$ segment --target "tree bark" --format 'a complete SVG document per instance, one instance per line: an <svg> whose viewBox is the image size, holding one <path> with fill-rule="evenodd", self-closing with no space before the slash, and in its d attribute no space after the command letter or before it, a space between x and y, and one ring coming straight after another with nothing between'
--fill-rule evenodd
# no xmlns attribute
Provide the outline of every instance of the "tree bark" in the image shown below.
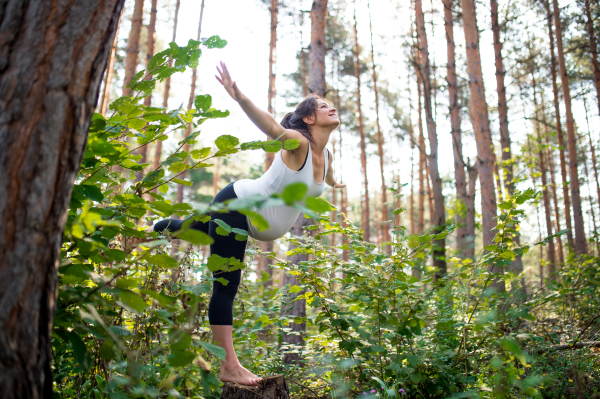
<svg viewBox="0 0 600 399"><path fill-rule="evenodd" d="M598 169L598 165L596 160L595 149L595 145L592 139L590 126L589 122L588 113L587 101L583 95L584 100L584 104L586 113L586 120L588 128L587 135L591 153L592 165L594 172L595 184L596 182L597 198L600 202L600 183ZM586 174L587 176L587 171Z"/></svg>
<svg viewBox="0 0 600 399"><path fill-rule="evenodd" d="M152 168L155 170L158 168L160 161L162 153L162 141L158 140L156 142L153 164ZM178 15L180 7L180 0L177 0L175 7L175 11L174 18L172 39L171 42L176 42L176 35L178 20ZM165 86L163 96L163 108L167 109L171 83L171 77L169 76L165 82ZM172 60L169 60L169 68L173 67L172 66Z"/></svg>
<svg viewBox="0 0 600 399"><path fill-rule="evenodd" d="M556 31L556 37L560 75L562 86L566 112L566 119L568 143L569 161L571 195L573 210L573 217L575 232L575 254L581 255L587 252L580 192L578 173L576 138L574 122L571 106L571 98L569 80L567 73L563 47L562 30L560 16L560 12L557 0L553 0L554 16L554 23Z"/></svg>
<svg viewBox="0 0 600 399"><path fill-rule="evenodd" d="M488 110L483 83L481 61L479 49L479 34L477 26L475 5L474 0L461 0L463 12L463 25L466 43L467 61L467 66L469 77L470 101L470 116L475 136L479 161L479 177L481 190L483 242L484 246L493 242L495 234L492 230L496 227L497 207L496 198L494 190L494 161L492 151L493 147L491 137ZM503 281L494 284L495 288L501 291L505 290ZM491 270L496 273L503 273L503 268L497 265Z"/></svg>
<svg viewBox="0 0 600 399"><path fill-rule="evenodd" d="M356 0L354 3L354 44L353 48L354 58L354 70L357 81L356 100L358 115L358 127L360 139L361 159L361 164L364 186L364 207L361 216L361 227L363 231L363 237L366 242L370 241L370 225L368 184L367 173L367 162L365 136L361 99L361 80L360 76L361 72L361 68L359 56L360 54L360 50L358 42L356 12Z"/></svg>
<svg viewBox="0 0 600 399"><path fill-rule="evenodd" d="M384 222L389 219L389 213L387 203L387 189L384 172L384 140L380 125L379 110L379 92L377 84L377 77L373 40L373 34L370 7L370 2L367 2L369 10L369 18L370 36L372 68L373 87L375 95L375 108L377 137L379 161L381 179L382 183L381 192L381 200L382 204L381 211L381 221ZM381 223L380 225L382 245L386 245L390 241L389 228L387 224ZM387 250L388 254L391 254L391 248L388 244Z"/></svg>
<svg viewBox="0 0 600 399"><path fill-rule="evenodd" d="M593 224L593 229L596 244L597 256L600 255L600 242L597 237L598 231L598 227L596 221L594 206L598 204L598 200L600 200L600 185L598 182L598 174L596 162L594 145L591 136L591 130L589 120L587 100L584 94L583 99L585 111L587 127L587 131L592 158L592 166L594 170L595 179L598 197L594 202L591 195L592 191L590 180L590 175L588 172L586 152L582 150L582 155L585 168L585 176L587 177L588 187L588 197Z"/></svg>
<svg viewBox="0 0 600 399"><path fill-rule="evenodd" d="M286 383L284 375L277 375L273 376L264 377L258 386L246 386L230 382L226 382L223 387L221 399L289 399L289 390Z"/></svg>
<svg viewBox="0 0 600 399"><path fill-rule="evenodd" d="M140 36L143 23L143 16L144 0L135 0L134 9L132 17L132 24L127 43L128 44L127 49L125 63L125 76L123 86L122 95L125 96L131 91L126 87L128 82L132 79L136 72L138 64L138 59L140 44Z"/></svg>
<svg viewBox="0 0 600 399"><path fill-rule="evenodd" d="M312 5L310 13L311 19L311 39L309 55L309 91L320 96L324 96L326 92L325 70L326 42L327 10L328 0L315 0Z"/></svg>
<svg viewBox="0 0 600 399"><path fill-rule="evenodd" d="M434 233L439 233L443 231L445 227L446 221L444 197L442 190L442 182L438 166L438 150L437 127L433 116L432 99L432 84L430 74L430 65L428 44L425 26L425 22L421 0L415 0L416 18L419 48L421 54L419 68L424 88L424 102L429 142L430 152L428 158L429 174L431 181L434 203L434 211L431 216ZM439 270L435 275L436 278L447 274L447 267L445 255L445 238L435 240L433 255L434 266Z"/></svg>
<svg viewBox="0 0 600 399"><path fill-rule="evenodd" d="M412 93L410 88L411 84L410 79L408 83L409 97L409 112L408 119L409 125L410 147L410 158L411 166L410 185L411 189L410 194L410 234L412 235L417 233L415 225L414 194L414 150L415 146L414 127L412 121L413 108Z"/></svg>
<svg viewBox="0 0 600 399"><path fill-rule="evenodd" d="M466 208L467 200L467 186L465 170L465 166L462 153L462 139L460 113L458 102L458 87L456 69L455 50L455 46L453 30L453 23L452 0L443 0L444 8L444 17L447 45L447 77L449 100L449 110L453 150L454 162L454 170L457 198ZM456 248L460 253L461 256L465 256L467 231L465 215L457 212L455 222L457 226L457 231Z"/></svg>
<svg viewBox="0 0 600 399"><path fill-rule="evenodd" d="M419 157L419 169L418 173L419 185L418 211L417 234L423 234L425 228L424 223L425 199L426 190L425 185L425 169L426 165L425 152L425 141L422 120L422 100L421 79L419 73L417 72L418 100L418 117L419 139L418 143Z"/></svg>
<svg viewBox="0 0 600 399"><path fill-rule="evenodd" d="M503 65L502 48L502 44L500 40L500 29L498 13L498 4L497 0L490 0L491 6L491 14L495 56L496 76L496 82L498 98L498 112L499 118L502 167L504 183L507 193L509 197L514 195L513 171L510 134L508 124L508 107L507 103L505 81L504 83L505 71ZM511 265L513 272L519 275L523 270L523 264L521 256L516 256ZM520 246L520 239L519 235L515 235L512 240L516 246ZM498 184L498 190L501 191L500 184Z"/></svg>
<svg viewBox="0 0 600 399"><path fill-rule="evenodd" d="M477 161L474 166L467 166L468 178L468 190L467 215L466 220L467 224L466 241L467 248L466 253L466 257L474 261L475 259L475 207L476 185L478 174L478 168L479 164Z"/></svg>
<svg viewBox="0 0 600 399"><path fill-rule="evenodd" d="M541 137L539 122L540 118L539 116L537 96L537 83L532 69L532 81L535 118L536 119L535 128L537 135L537 141L540 171L542 187L541 186L542 192L545 215L546 231L548 236L552 236L551 209L547 181L546 168ZM548 275L550 276L554 274L556 270L556 260L554 244L554 239L550 239L548 243Z"/></svg>
<svg viewBox="0 0 600 399"><path fill-rule="evenodd" d="M118 41L118 35L120 24L119 24L116 31L114 40L105 74L104 85L102 93L99 112L105 117L107 111L110 98L110 91L112 86L112 82L114 73L114 64L116 57L116 53Z"/></svg>
<svg viewBox="0 0 600 399"><path fill-rule="evenodd" d="M563 193L565 213L565 219L567 231L567 241L570 248L574 249L574 244L571 213L571 205L570 200L565 151L565 145L560 114L558 86L557 81L556 58L554 50L554 46L553 19L553 15L550 6L549 0L544 0L544 4L547 12L547 24L549 37L551 61L551 70L553 93L553 102L555 111L557 135Z"/></svg>
<svg viewBox="0 0 600 399"><path fill-rule="evenodd" d="M91 118L98 101L100 85L117 28L123 0L78 0L67 3L58 2L6 0L0 8L0 143L0 205L0 391L5 398L52 398L52 379L50 366L52 318L54 313L60 248L72 189L85 146Z"/></svg>
<svg viewBox="0 0 600 399"><path fill-rule="evenodd" d="M187 109L190 110L194 104L195 93L197 81L197 68L192 69L192 79L189 99L188 100L188 105ZM202 0L200 8L200 12L198 28L196 41L200 41L202 25L204 5L204 0ZM176 203L180 203L183 202L184 189L184 185L177 185L176 198ZM189 123L186 130L185 135L186 139L192 132L192 125L193 124ZM190 145L186 143L183 147L183 151L189 153L190 149ZM180 174L180 178L183 179L187 176L187 172ZM214 179L214 173L213 176Z"/></svg>
<svg viewBox="0 0 600 399"><path fill-rule="evenodd" d="M590 45L591 59L594 75L594 84L596 89L598 106L600 113L600 67L598 59L597 45L591 12L590 0L585 0L584 3L585 12L587 20L587 26L589 38Z"/></svg>

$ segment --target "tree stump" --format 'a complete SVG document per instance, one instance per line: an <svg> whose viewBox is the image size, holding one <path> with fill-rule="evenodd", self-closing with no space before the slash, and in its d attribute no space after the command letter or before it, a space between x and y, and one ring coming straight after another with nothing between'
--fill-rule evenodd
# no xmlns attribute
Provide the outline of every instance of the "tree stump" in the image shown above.
<svg viewBox="0 0 600 399"><path fill-rule="evenodd" d="M229 382L224 383L221 399L289 399L289 391L283 375L274 375L276 376L264 377L258 386L250 386Z"/></svg>

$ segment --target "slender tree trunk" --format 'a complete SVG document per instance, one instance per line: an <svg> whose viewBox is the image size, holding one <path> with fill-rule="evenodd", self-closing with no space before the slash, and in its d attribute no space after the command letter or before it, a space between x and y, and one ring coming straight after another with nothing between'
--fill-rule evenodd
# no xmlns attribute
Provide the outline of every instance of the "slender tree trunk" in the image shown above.
<svg viewBox="0 0 600 399"><path fill-rule="evenodd" d="M194 103L196 86L197 82L197 68L192 69L192 79L189 99L188 100L188 110L192 109ZM202 0L200 8L200 14L197 35L197 41L200 41L201 35L202 24L204 7L204 0ZM183 202L184 190L184 185L177 185L176 198L176 203L180 203ZM192 132L192 125L193 124L189 123L185 133L185 137L188 137ZM185 152L189 153L190 149L189 144L185 143L183 149ZM182 179L186 178L187 172L180 175L181 180Z"/></svg>
<svg viewBox="0 0 600 399"><path fill-rule="evenodd" d="M546 151L548 162L549 173L551 178L552 192L555 221L555 228L557 232L561 231L560 214L558 204L558 198L557 194L553 151L549 140L550 134L548 130L548 125L546 119L546 111L544 97L542 92L541 98L542 120L544 127L544 134L546 147L547 151ZM562 239L560 235L555 238L557 238L558 255L559 261L556 268L560 270L564 264L564 257Z"/></svg>
<svg viewBox="0 0 600 399"><path fill-rule="evenodd" d="M598 229L596 221L596 217L594 207L598 203L592 199L591 192L591 185L589 181L589 177L590 175L588 170L587 161L587 157L585 151L581 150L582 158L582 162L584 165L584 169L586 178L588 185L588 199L590 206L590 210L592 221L593 233L597 233ZM596 240L596 249L600 254L600 243Z"/></svg>
<svg viewBox="0 0 600 399"><path fill-rule="evenodd" d="M307 84L308 76L308 52L307 54L304 48L302 48L300 54L300 59L301 67L300 69L302 82L303 96L303 97L307 97L309 93L308 82Z"/></svg>
<svg viewBox="0 0 600 399"><path fill-rule="evenodd" d="M465 168L462 152L462 139L460 113L458 101L458 87L456 70L455 47L453 28L453 23L452 0L443 0L444 8L444 17L447 45L448 62L447 63L447 77L449 100L449 109L451 130L454 162L454 170L457 198L465 207L467 203L467 186ZM456 248L462 257L466 255L466 217L459 211L456 215L455 222L457 226L457 231Z"/></svg>
<svg viewBox="0 0 600 399"><path fill-rule="evenodd" d="M587 20L587 26L589 38L591 55L591 59L594 75L594 82L596 90L597 96L598 107L600 113L600 67L598 59L597 45L596 41L595 32L593 24L593 20L591 12L590 0L585 0L584 2L585 12Z"/></svg>
<svg viewBox="0 0 600 399"><path fill-rule="evenodd" d="M369 19L372 69L373 87L375 95L376 126L377 134L378 149L380 172L382 184L381 191L381 200L382 204L381 211L381 216L382 222L389 220L389 213L387 203L387 189L384 172L384 140L380 125L379 112L379 92L377 84L377 76L373 40L373 34L370 9L370 2L368 2L369 12ZM390 240L389 229L388 224L380 224L381 234L381 238L385 246ZM388 254L392 253L389 245L387 249Z"/></svg>
<svg viewBox="0 0 600 399"><path fill-rule="evenodd" d="M466 241L466 257L474 261L475 259L475 204L476 188L476 184L478 176L478 170L479 164L477 161L474 166L467 166L468 178L468 202L466 203L467 211L466 224L467 222Z"/></svg>
<svg viewBox="0 0 600 399"><path fill-rule="evenodd" d="M118 24L116 32L106 70L103 89L101 99L99 112L105 116L107 112L110 98L110 91L112 86L112 82L114 74L114 64L116 57L116 53L118 42L118 35L120 24ZM120 23L120 17L119 20Z"/></svg>
<svg viewBox="0 0 600 399"><path fill-rule="evenodd" d="M588 197L590 205L590 209L593 221L594 233L598 255L600 255L600 242L597 236L598 232L598 228L596 222L594 206L597 205L600 198L600 186L598 183L598 174L595 156L595 151L593 142L591 136L591 130L589 121L587 101L585 94L583 97L586 119L588 134L587 134L591 151L592 159L592 166L594 170L597 192L598 196L595 202L592 199L591 192L592 192L590 180L590 175L588 172L586 154L582 149L583 160L585 167L585 174L587 178L588 184Z"/></svg>
<svg viewBox="0 0 600 399"><path fill-rule="evenodd" d="M433 117L432 98L432 86L430 74L430 63L427 37L425 29L425 23L421 0L415 0L416 20L417 24L418 40L421 56L420 58L419 69L424 86L424 102L430 150L428 158L429 174L431 179L434 203L434 213L431 215L434 232L439 233L444 230L446 222L445 207L444 198L442 190L442 182L438 166L438 149L437 128ZM445 238L436 240L433 252L434 265L438 270L436 278L447 274L447 267L445 253Z"/></svg>
<svg viewBox="0 0 600 399"><path fill-rule="evenodd" d="M154 157L152 167L155 171L159 166L162 153L162 141L158 140L156 142ZM163 96L163 102L162 106L166 109L168 108L168 102L170 91L171 81L171 77L168 77L165 82L165 86ZM171 42L176 42L176 35L178 20L178 16L180 5L180 0L177 0L175 7L175 11L174 18L172 39ZM168 65L170 69L172 66L172 61L170 60Z"/></svg>
<svg viewBox="0 0 600 399"><path fill-rule="evenodd" d="M276 56L277 32L278 0L272 0L269 8L271 17L270 24L270 35L269 58L269 76L268 99L268 104L267 108L269 113L271 113L275 118L275 111L274 104L276 93L276 88L275 84L276 78L275 68ZM266 257L261 257L258 265L261 270L266 271L272 278L272 268L269 266L273 264L273 259ZM265 172L269 169L274 159L274 153L265 153ZM269 252L273 252L273 241L269 241L267 242L262 242L261 246L264 251ZM265 282L265 286L270 286L272 279L271 277Z"/></svg>
<svg viewBox="0 0 600 399"><path fill-rule="evenodd" d="M495 234L492 230L496 227L497 207L494 189L492 144L487 104L484 91L479 45L479 34L477 26L475 5L474 0L461 0L463 12L463 25L466 43L467 61L467 66L469 77L470 99L470 115L476 139L479 162L479 177L481 189L482 205L482 225L484 246L493 242ZM501 291L505 291L504 282L500 281L494 284L495 288ZM503 268L497 265L490 268L494 273L503 273Z"/></svg>
<svg viewBox="0 0 600 399"><path fill-rule="evenodd" d="M549 0L544 0L544 4L547 12L547 24L549 37L551 61L551 70L553 93L553 102L555 111L557 135L563 193L565 213L565 219L567 231L567 241L570 248L573 249L574 245L569 188L567 173L567 166L565 154L565 145L560 114L558 85L557 82L557 68L556 63L553 27L553 15L550 6Z"/></svg>
<svg viewBox="0 0 600 399"><path fill-rule="evenodd" d="M547 182L546 167L544 156L539 123L540 118L539 116L537 96L537 83L534 75L534 71L532 69L532 83L534 100L535 118L535 128L537 135L537 141L539 161L542 188L543 201L545 213L546 231L548 236L552 236L551 210L548 186ZM554 240L551 238L548 242L548 272L549 276L554 274L556 270L556 260L554 244Z"/></svg>
<svg viewBox="0 0 600 399"><path fill-rule="evenodd" d="M309 56L309 62L310 66L309 73L309 91L320 96L324 96L326 92L325 73L326 39L327 16L328 14L327 8L328 0L314 0L310 11L311 19L311 40Z"/></svg>
<svg viewBox="0 0 600 399"><path fill-rule="evenodd" d="M361 160L361 164L364 186L364 207L361 213L361 227L363 231L365 241L370 241L370 231L369 198L368 187L367 168L366 144L365 139L364 124L361 100L361 80L360 76L361 72L360 57L360 50L358 42L356 11L356 0L354 3L354 45L353 49L354 57L354 68L357 81L356 102L358 114L358 127L360 138Z"/></svg>
<svg viewBox="0 0 600 399"><path fill-rule="evenodd" d="M97 104L101 81L107 64L123 4L122 0L103 1L77 0L66 3L60 2L6 0L0 10L0 137L0 198L0 354L0 391L3 398L52 398L51 349L51 332L57 292L57 277L62 239L71 193L84 151L91 119Z"/></svg>
<svg viewBox="0 0 600 399"><path fill-rule="evenodd" d="M143 23L143 16L144 0L135 0L132 18L132 25L129 34L125 63L125 75L122 95L124 96L128 94L130 90L126 86L128 82L132 79L136 72L138 64L138 59L140 44L140 36Z"/></svg>
<svg viewBox="0 0 600 399"><path fill-rule="evenodd" d="M569 80L567 73L563 47L562 29L560 17L560 13L557 0L553 0L554 14L554 23L556 31L556 38L558 55L559 67L565 105L568 143L571 195L573 210L573 217L575 232L575 254L580 255L586 253L586 242L578 176L577 153L575 129L573 116L571 108L571 98Z"/></svg>
<svg viewBox="0 0 600 399"><path fill-rule="evenodd" d="M418 117L419 139L418 143L419 157L419 188L418 211L417 234L423 234L425 227L424 221L425 201L425 195L426 191L425 184L425 168L426 164L425 151L425 141L422 120L422 100L421 79L417 71L418 101Z"/></svg>
<svg viewBox="0 0 600 399"><path fill-rule="evenodd" d="M593 167L596 186L597 194L597 198L600 202L600 183L598 169L598 165L596 160L595 149L595 144L593 143L589 121L588 114L587 99L583 96L586 115L586 120L588 128L587 135L591 153L592 163L592 167ZM587 176L587 171L586 174Z"/></svg>
<svg viewBox="0 0 600 399"><path fill-rule="evenodd" d="M409 112L408 119L409 125L410 147L411 150L410 155L411 168L410 183L411 190L410 193L410 232L412 236L417 233L415 225L415 211L414 206L415 202L414 197L414 151L415 146L414 127L412 121L413 108L412 93L410 88L411 84L410 79L408 83L409 97Z"/></svg>

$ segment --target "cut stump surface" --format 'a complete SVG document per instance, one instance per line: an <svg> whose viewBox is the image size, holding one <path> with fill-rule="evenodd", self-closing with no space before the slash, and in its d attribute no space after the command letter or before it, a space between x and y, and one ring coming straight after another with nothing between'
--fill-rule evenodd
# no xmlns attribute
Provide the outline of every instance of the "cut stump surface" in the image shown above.
<svg viewBox="0 0 600 399"><path fill-rule="evenodd" d="M250 386L229 382L224 383L221 399L289 399L289 391L283 375L276 375L263 378L258 386Z"/></svg>

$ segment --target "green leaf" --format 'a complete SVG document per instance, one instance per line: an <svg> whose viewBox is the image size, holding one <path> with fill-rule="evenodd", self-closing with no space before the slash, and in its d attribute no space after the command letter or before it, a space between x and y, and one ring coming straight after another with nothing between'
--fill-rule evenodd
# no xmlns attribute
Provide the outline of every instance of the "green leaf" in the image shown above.
<svg viewBox="0 0 600 399"><path fill-rule="evenodd" d="M134 310L141 315L146 307L146 303L143 298L139 295L131 291L122 290L119 295L121 300L125 305Z"/></svg>
<svg viewBox="0 0 600 399"><path fill-rule="evenodd" d="M116 287L123 290L126 290L137 287L139 283L139 279L133 278L121 278L116 281Z"/></svg>
<svg viewBox="0 0 600 399"><path fill-rule="evenodd" d="M71 347L73 351L75 359L82 369L88 370L90 366L90 363L88 355L87 348L85 344L78 334L74 332L69 332L68 337L71 344Z"/></svg>
<svg viewBox="0 0 600 399"><path fill-rule="evenodd" d="M141 171L143 168L143 164L140 164L129 159L127 159L123 161L119 164L124 168L129 169L135 171Z"/></svg>
<svg viewBox="0 0 600 399"><path fill-rule="evenodd" d="M108 361L112 360L116 358L116 353L113 342L107 340L100 346L99 350L99 354L101 358Z"/></svg>
<svg viewBox="0 0 600 399"><path fill-rule="evenodd" d="M203 39L203 44L209 48L209 49L216 48L222 48L226 46L227 45L227 41L223 39L216 35L213 35L207 39Z"/></svg>
<svg viewBox="0 0 600 399"><path fill-rule="evenodd" d="M176 178L172 179L173 182L179 184L189 186L191 187L193 184L193 182L188 181Z"/></svg>
<svg viewBox="0 0 600 399"><path fill-rule="evenodd" d="M175 329L169 334L170 348L172 352L183 351L188 349L192 342L191 336L187 332L182 330Z"/></svg>
<svg viewBox="0 0 600 399"><path fill-rule="evenodd" d="M210 147L206 147L201 149L191 151L190 155L191 155L193 159L200 159L208 157L209 153L210 154L211 149Z"/></svg>
<svg viewBox="0 0 600 399"><path fill-rule="evenodd" d="M276 140L271 140L273 141L268 141L262 142L262 147L265 152L269 153L273 153L277 152L281 150L283 146L283 142Z"/></svg>
<svg viewBox="0 0 600 399"><path fill-rule="evenodd" d="M223 236L228 236L229 234L229 232L227 230L220 226L217 226L216 230L215 230L218 235Z"/></svg>
<svg viewBox="0 0 600 399"><path fill-rule="evenodd" d="M87 185L74 185L74 190L80 193L84 196L96 202L100 202L104 199L104 195L102 193L100 188L94 185Z"/></svg>
<svg viewBox="0 0 600 399"><path fill-rule="evenodd" d="M130 129L139 130L143 129L147 124L147 123L144 119L140 119L136 118L134 119L132 119L127 122L127 125Z"/></svg>
<svg viewBox="0 0 600 399"><path fill-rule="evenodd" d="M292 204L296 201L302 200L305 196L308 190L308 186L301 182L297 182L288 185L284 188L281 194L281 198L288 204Z"/></svg>
<svg viewBox="0 0 600 399"><path fill-rule="evenodd" d="M182 287L183 289L188 291L194 294L195 295L200 295L210 291L212 287L208 284L203 283L199 284L189 285L183 284Z"/></svg>
<svg viewBox="0 0 600 399"><path fill-rule="evenodd" d="M194 100L194 105L197 110L202 111L207 111L210 109L212 102L212 97L208 94L204 94L206 95L197 95Z"/></svg>
<svg viewBox="0 0 600 399"><path fill-rule="evenodd" d="M291 287L290 286L289 292L292 293L296 293L302 291L302 288L299 286L295 285Z"/></svg>
<svg viewBox="0 0 600 399"><path fill-rule="evenodd" d="M221 227L228 233L232 232L232 228L227 223L220 219L213 219L213 221L219 225Z"/></svg>
<svg viewBox="0 0 600 399"><path fill-rule="evenodd" d="M308 197L305 202L307 207L312 210L318 213L322 213L330 211L334 209L334 207L327 201L321 198L315 197Z"/></svg>
<svg viewBox="0 0 600 399"><path fill-rule="evenodd" d="M190 364L196 358L196 354L194 352L186 351L178 351L174 352L167 357L168 362L171 367L184 367Z"/></svg>
<svg viewBox="0 0 600 399"><path fill-rule="evenodd" d="M218 346L209 343L203 342L199 342L201 346L217 357L222 360L225 360L226 353L224 349Z"/></svg>
<svg viewBox="0 0 600 399"><path fill-rule="evenodd" d="M229 260L228 258L224 258L216 254L212 254L208 259L207 264L208 269L212 272L214 272L220 270L227 270L227 266L229 265Z"/></svg>
<svg viewBox="0 0 600 399"><path fill-rule="evenodd" d="M156 254L158 255L153 255L145 257L146 260L150 263L160 267L168 268L172 268L177 266L178 264L177 260L168 255L164 254Z"/></svg>
<svg viewBox="0 0 600 399"><path fill-rule="evenodd" d="M269 225L266 219L261 215L256 212L249 210L243 209L239 209L239 212L244 215L250 218L251 223L260 231L263 231L269 228Z"/></svg>
<svg viewBox="0 0 600 399"><path fill-rule="evenodd" d="M239 139L233 136L229 135L222 135L215 140L215 143L219 150L223 151L224 150L228 150L233 148L239 144Z"/></svg>
<svg viewBox="0 0 600 399"><path fill-rule="evenodd" d="M262 142L260 141L252 141L254 142L250 142L242 143L240 147L243 150L252 150L261 149L262 147Z"/></svg>
<svg viewBox="0 0 600 399"><path fill-rule="evenodd" d="M283 148L286 150L293 150L298 148L300 144L301 141L298 139L287 139L289 140L285 140Z"/></svg>
<svg viewBox="0 0 600 399"><path fill-rule="evenodd" d="M209 235L201 231L193 229L189 229L184 231L183 231L175 236L176 238L188 241L195 245L211 245L214 241Z"/></svg>

